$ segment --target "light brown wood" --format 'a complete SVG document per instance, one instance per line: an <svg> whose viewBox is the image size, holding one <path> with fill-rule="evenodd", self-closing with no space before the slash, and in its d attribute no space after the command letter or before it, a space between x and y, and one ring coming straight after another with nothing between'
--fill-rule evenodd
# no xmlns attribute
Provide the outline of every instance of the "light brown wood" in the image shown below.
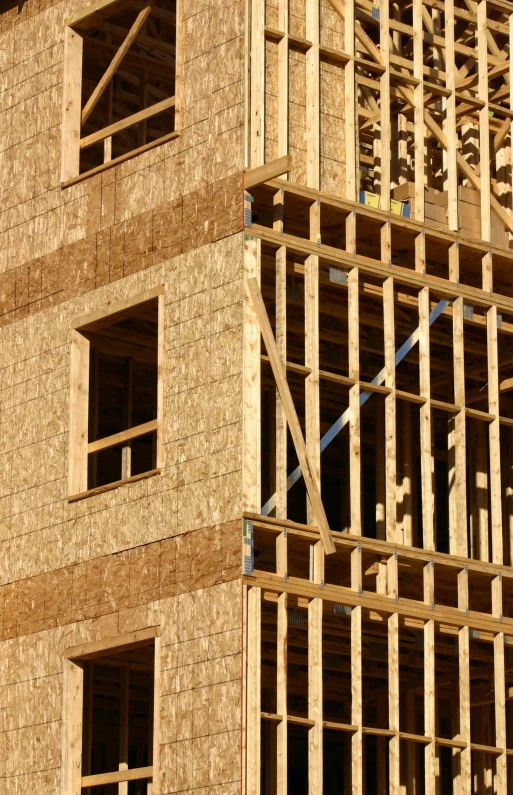
<svg viewBox="0 0 513 795"><path fill-rule="evenodd" d="M129 160L179 137L180 133L178 131L174 131L144 145L131 150L96 167L73 177L62 181L61 188L64 189L81 182Z"/></svg>
<svg viewBox="0 0 513 795"><path fill-rule="evenodd" d="M261 666L261 588L253 587L248 590L248 661L247 684L247 773L246 785L248 795L260 795L261 767Z"/></svg>
<svg viewBox="0 0 513 795"><path fill-rule="evenodd" d="M161 469L157 468L146 472L135 475L125 479L121 479L117 481L97 487L92 488L82 492L68 496L68 502L70 503L85 499L119 488L119 487L161 474Z"/></svg>
<svg viewBox="0 0 513 795"><path fill-rule="evenodd" d="M83 669L77 664L66 658L64 662L64 670L63 691L64 695L63 706L62 739L63 761L63 790L69 795L81 795L82 740L83 687Z"/></svg>
<svg viewBox="0 0 513 795"><path fill-rule="evenodd" d="M359 605L351 610L351 724L359 728L351 737L352 761L352 792L356 795L363 795L363 736L362 732L363 718L363 701L362 684L363 674L362 651L362 609Z"/></svg>
<svg viewBox="0 0 513 795"><path fill-rule="evenodd" d="M82 110L81 117L81 124L84 125L108 86L114 75L124 58L146 21L151 12L151 4L140 11L120 47L94 90Z"/></svg>
<svg viewBox="0 0 513 795"><path fill-rule="evenodd" d="M244 188L248 190L263 183L286 174L291 171L291 156L286 154L277 159L246 171L244 173Z"/></svg>
<svg viewBox="0 0 513 795"><path fill-rule="evenodd" d="M69 431L69 457L68 492L70 496L86 491L88 486L87 479L88 429L89 385L89 364L90 344L88 339L77 330L71 330L71 368Z"/></svg>
<svg viewBox="0 0 513 795"><path fill-rule="evenodd" d="M175 97L173 96L161 101L131 115L83 138L80 139L80 149L85 149L101 141L143 121L144 121L175 106Z"/></svg>
<svg viewBox="0 0 513 795"><path fill-rule="evenodd" d="M93 442L89 443L88 448L88 453L90 454L122 444L131 440L153 432L157 430L159 426L158 420L155 419L143 424ZM127 476L123 479L128 480L130 476Z"/></svg>
<svg viewBox="0 0 513 795"><path fill-rule="evenodd" d="M286 415L288 424L302 471L314 514L318 524L325 551L329 554L335 551L323 505L315 480L315 467L309 461L305 444L286 378L285 372L282 365L257 281L254 277L249 277L246 283L271 363L273 373Z"/></svg>
<svg viewBox="0 0 513 795"><path fill-rule="evenodd" d="M244 242L244 315L243 338L243 369L244 373L243 390L243 404L244 408L243 421L243 509L259 513L261 496L260 485L260 370L259 362L260 344L259 318L253 304L249 284L252 278L260 279L261 255L261 245L259 240L247 237Z"/></svg>
<svg viewBox="0 0 513 795"><path fill-rule="evenodd" d="M111 784L147 779L152 777L153 773L153 766L131 769L129 770L123 770L87 776L82 778L82 788L89 787L94 787ZM123 792L119 788L118 792Z"/></svg>
<svg viewBox="0 0 513 795"><path fill-rule="evenodd" d="M69 660L76 660L78 661L91 659L103 655L108 651L116 650L116 652L122 652L129 648L133 648L139 645L146 645L160 635L160 626L153 626L147 628L116 636L86 643L71 647L65 650L65 658Z"/></svg>

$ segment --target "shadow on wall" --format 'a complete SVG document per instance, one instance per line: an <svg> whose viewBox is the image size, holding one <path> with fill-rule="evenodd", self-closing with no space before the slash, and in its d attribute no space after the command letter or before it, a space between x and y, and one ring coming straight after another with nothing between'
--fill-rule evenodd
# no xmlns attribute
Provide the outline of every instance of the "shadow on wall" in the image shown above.
<svg viewBox="0 0 513 795"><path fill-rule="evenodd" d="M0 5L0 14L5 13L13 8L17 8L19 15L22 11L26 0L1 0Z"/></svg>

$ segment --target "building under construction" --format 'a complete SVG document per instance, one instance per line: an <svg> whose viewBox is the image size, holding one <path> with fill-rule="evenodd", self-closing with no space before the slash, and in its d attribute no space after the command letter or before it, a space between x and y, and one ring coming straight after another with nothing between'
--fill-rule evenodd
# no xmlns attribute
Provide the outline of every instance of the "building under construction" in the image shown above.
<svg viewBox="0 0 513 795"><path fill-rule="evenodd" d="M0 795L513 795L513 2L498 0L85 0L2 0L0 15Z"/></svg>

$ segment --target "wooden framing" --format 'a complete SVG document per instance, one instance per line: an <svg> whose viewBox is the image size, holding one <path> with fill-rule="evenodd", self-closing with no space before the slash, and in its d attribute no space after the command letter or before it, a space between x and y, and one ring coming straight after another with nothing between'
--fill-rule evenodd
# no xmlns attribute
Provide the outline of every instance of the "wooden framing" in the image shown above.
<svg viewBox="0 0 513 795"><path fill-rule="evenodd" d="M164 330L164 300L163 287L159 286L77 319L71 329L71 360L69 458L68 483L68 498L72 501L140 478L141 474L132 475L129 458L124 454L121 477L106 485L89 488L88 479L88 457L110 448L123 445L123 449L129 450L133 440L151 434L155 435L154 465L146 474L156 474L162 465L163 380ZM152 300L157 302L157 333L155 342L157 370L156 397L156 418L131 428L131 415L126 415L125 420L129 427L125 430L89 442L90 363L91 335L102 330L132 313L137 306L142 306ZM119 349L123 355L130 355L130 343ZM117 350L113 341L112 351Z"/></svg>
<svg viewBox="0 0 513 795"><path fill-rule="evenodd" d="M131 6L111 0L111 2L93 3L67 20L64 32L64 79L61 151L61 184L65 187L84 178L84 169L81 165L81 152L101 142L105 142L103 164L85 167L85 175L90 175L134 156L175 137L180 129L181 107L181 37L180 33L181 5L180 0L176 1L175 39L172 45L161 41L160 51L172 54L174 61L174 95L152 102L148 90L139 91L138 99L143 99L143 107L136 112L131 112L128 104L124 114L119 102L113 115L113 79L122 69L123 62L131 58L131 67L139 59L142 65L139 79L147 79L148 67L156 79L165 77L168 66L162 61L143 54L131 55L131 50L139 35L146 30L147 21L158 3L150 2L141 8L134 5L135 19L126 31L118 25L111 26L116 35L123 35L119 46L110 44L112 37L105 43L89 36L92 27L107 25L110 16L122 10L128 11ZM101 77L83 105L82 100L84 47L94 46L100 57L111 56ZM146 142L147 121L170 109L174 111L173 127L152 141ZM112 137L138 125L138 144L121 154L112 157ZM109 104L108 121L99 128L97 119L91 131L87 132L90 117L105 96ZM159 89L157 96L163 94Z"/></svg>
<svg viewBox="0 0 513 795"><path fill-rule="evenodd" d="M62 791L69 795L80 795L84 791L98 786L117 783L120 794L127 791L127 782L146 779L151 779L152 795L160 793L159 776L160 721L160 661L161 655L160 628L156 626L123 635L80 645L66 650L64 657L64 663L62 739L63 758L62 767ZM105 657L112 652L118 653L146 645L150 642L154 642L153 731L153 753L152 764L144 767L128 769L127 759L128 725L128 717L122 718L120 734L120 770L94 775L82 775L82 735L84 688L84 663L88 660ZM125 681L126 700L128 699L127 678L129 669L123 669L121 682Z"/></svg>
<svg viewBox="0 0 513 795"><path fill-rule="evenodd" d="M278 795L291 788L291 725L308 730L308 795L325 795L329 732L350 737L344 748L344 789L362 795L369 787L368 738L375 737L376 792L437 794L451 777L454 793L509 792L508 663L504 639L513 636L513 614L501 584L512 579L511 431L513 419L509 349L513 332L511 170L513 5L496 0L416 0L412 3L354 0L307 3L302 11L281 0L276 9L252 2L249 135L255 184L245 188L252 198L251 246L254 253L246 289L247 349L245 423L272 436L245 437L245 449L256 454L243 462L255 507L244 515L253 523L254 543L267 549L276 537L276 569L256 570L244 580L259 605L261 644L246 669L263 678L262 661L269 662L266 603L276 604L276 714L254 710L254 737L263 721L276 723L276 754L266 746L251 752L251 764ZM294 685L287 674L286 654L297 664L299 642L308 658L301 714L291 707ZM287 610L307 629L300 642L287 621ZM290 155L286 179L271 176L285 156ZM367 678L385 669L387 683L368 685ZM327 715L338 693L339 720ZM489 669L477 662L485 643ZM294 440L294 452L287 448L286 422ZM333 615L348 617L338 630ZM259 353L257 325L265 344ZM425 780L419 782L422 754Z"/></svg>

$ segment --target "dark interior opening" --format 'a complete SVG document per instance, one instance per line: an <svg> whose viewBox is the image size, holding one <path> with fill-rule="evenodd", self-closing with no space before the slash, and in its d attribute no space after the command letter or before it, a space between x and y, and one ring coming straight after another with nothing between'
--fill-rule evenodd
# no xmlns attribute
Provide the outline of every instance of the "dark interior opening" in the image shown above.
<svg viewBox="0 0 513 795"><path fill-rule="evenodd" d="M157 419L158 363L158 300L154 299L129 309L123 313L102 319L93 328L82 330L90 343L88 442L92 443ZM152 470L156 465L156 451L157 431L153 430L134 439L115 444L99 451L90 453L88 459L88 488L95 488Z"/></svg>
<svg viewBox="0 0 513 795"><path fill-rule="evenodd" d="M155 648L153 644L136 647L117 653L114 649L110 654L84 662L84 702L82 736L82 776L86 776L151 766L153 753L153 701ZM82 789L84 795L117 795L118 787L117 783ZM128 795L148 795L150 778L128 782Z"/></svg>

